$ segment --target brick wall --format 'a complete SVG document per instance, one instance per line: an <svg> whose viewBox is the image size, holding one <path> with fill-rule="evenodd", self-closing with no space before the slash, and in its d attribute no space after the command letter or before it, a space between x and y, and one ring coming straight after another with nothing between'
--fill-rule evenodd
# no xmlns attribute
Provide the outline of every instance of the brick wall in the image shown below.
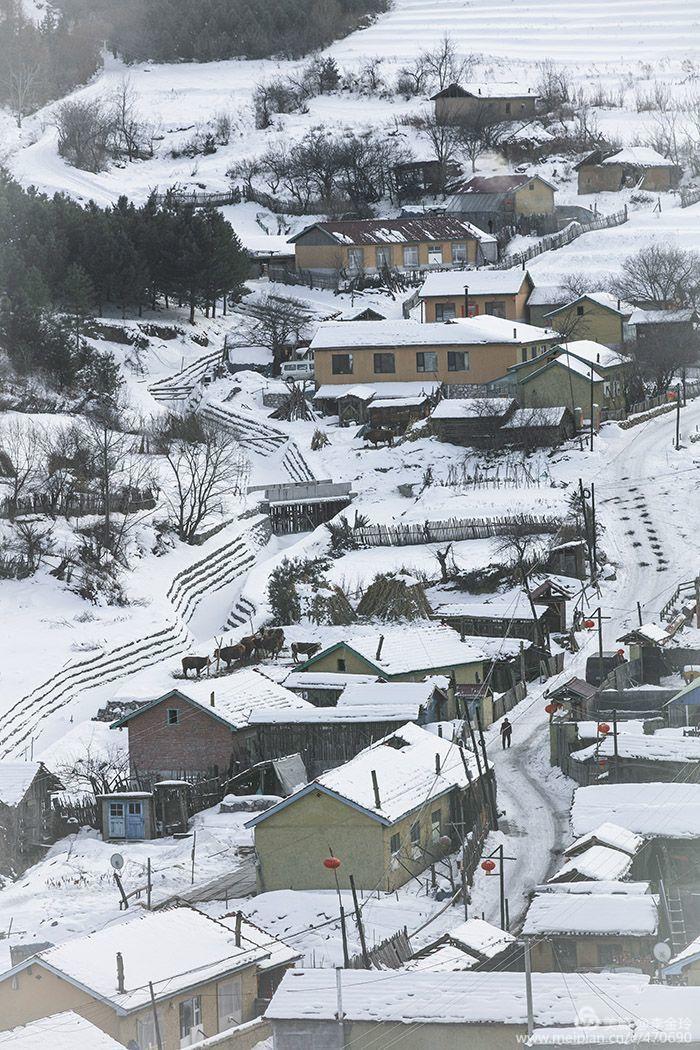
<svg viewBox="0 0 700 1050"><path fill-rule="evenodd" d="M163 775L197 772L213 774L213 767L218 766L219 774L228 771L234 749L239 752L241 745L232 729L186 701L173 697L135 716L128 724L130 761L133 774L157 772ZM168 724L168 709L177 709L180 721L174 725Z"/></svg>

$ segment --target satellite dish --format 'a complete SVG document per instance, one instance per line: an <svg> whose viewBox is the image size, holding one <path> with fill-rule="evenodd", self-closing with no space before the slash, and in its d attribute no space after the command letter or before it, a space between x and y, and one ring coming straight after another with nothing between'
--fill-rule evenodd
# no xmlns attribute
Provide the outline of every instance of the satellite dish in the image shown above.
<svg viewBox="0 0 700 1050"><path fill-rule="evenodd" d="M655 959L659 962L665 964L671 960L672 954L670 946L664 942L659 942L653 946L653 954Z"/></svg>
<svg viewBox="0 0 700 1050"><path fill-rule="evenodd" d="M119 853L114 853L110 858L110 863L112 867L115 871L119 871L123 868L124 864L124 860L123 856Z"/></svg>

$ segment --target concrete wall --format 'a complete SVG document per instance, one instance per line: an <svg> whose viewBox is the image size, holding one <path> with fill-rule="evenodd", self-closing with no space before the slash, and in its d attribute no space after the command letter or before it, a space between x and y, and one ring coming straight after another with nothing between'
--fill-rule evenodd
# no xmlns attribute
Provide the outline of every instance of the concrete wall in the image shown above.
<svg viewBox="0 0 700 1050"><path fill-rule="evenodd" d="M73 1010L125 1045L138 1038L138 1019L148 1019L151 1015L150 1006L122 1018L110 1007L88 996L82 991L39 965L34 965L13 978L0 982L0 1030L7 1030L22 1024L66 1010ZM164 1050L180 1050L179 1004L195 995L200 995L204 1033L212 1036L226 1026L218 1018L218 982L210 981L194 989L174 996L158 1006L159 1023ZM257 974L254 965L240 972L244 1022L254 1019L257 994ZM116 962L115 958L115 992L116 988Z"/></svg>
<svg viewBox="0 0 700 1050"><path fill-rule="evenodd" d="M564 310L548 320L548 324L572 340L589 339L610 347L622 346L624 340L623 321L621 316L602 306L585 300ZM577 312L580 307L584 311L581 316Z"/></svg>
<svg viewBox="0 0 700 1050"><path fill-rule="evenodd" d="M514 195L515 203L515 214L524 216L533 215L550 214L554 212L554 190L538 179L533 179L522 187L517 190Z"/></svg>
<svg viewBox="0 0 700 1050"><path fill-rule="evenodd" d="M400 1045L400 1050L505 1050L522 1046L526 1038L526 1026L504 1025L475 1025L422 1023L410 1024L397 1021L385 1022L345 1022L343 1026L333 1022L319 1022L306 1019L297 1021L273 1021L274 1041L275 1050L344 1050L347 1046L355 1050L389 1050Z"/></svg>
<svg viewBox="0 0 700 1050"><path fill-rule="evenodd" d="M502 315L507 319L515 321L526 321L527 317L526 301L530 293L529 283L524 285L520 292L514 295L493 294L487 295L469 295L470 316L476 316L495 313L494 308L489 308L487 304L496 304L504 310ZM437 304L450 304L454 306L456 317L466 317L464 294L457 296L432 296L421 299L424 305L422 321L427 322L435 322L437 318L435 308ZM469 284L469 275L465 272L464 279L465 286ZM547 321L543 327L553 327Z"/></svg>
<svg viewBox="0 0 700 1050"><path fill-rule="evenodd" d="M366 272L377 271L377 251L390 259L389 265L393 268L402 269L415 269L415 265L405 266L403 248L418 246L418 268L425 268L429 266L429 247L440 247L442 251L442 264L447 266L457 262L453 254L453 244L466 244L467 258L468 263L476 263L479 242L466 235L458 241L402 242L397 244L375 245L367 245L313 244L297 242L295 248L296 268L301 270L306 269L334 271L348 268L350 249L353 253L362 252L363 268Z"/></svg>
<svg viewBox="0 0 700 1050"><path fill-rule="evenodd" d="M233 731L195 706L177 698L167 700L135 716L128 724L130 762L132 770L143 774L153 772L163 773L208 772L216 765L222 774L229 768L234 748L240 749L240 744L235 744ZM167 713L170 708L178 709L180 721L174 725L167 724ZM212 691L217 688L212 681Z"/></svg>
<svg viewBox="0 0 700 1050"><path fill-rule="evenodd" d="M550 340L519 344L458 345L452 347L436 346L428 341L421 347L390 346L382 347L364 347L351 350L317 350L315 357L315 380L317 387L325 384L374 383L385 381L438 381L453 384L458 383L481 384L503 376L512 365L521 363L523 351L530 357L538 355L558 341L554 335ZM388 353L395 354L395 371L391 373L374 373L374 353ZM437 372L417 372L417 352L436 352L438 360ZM349 374L332 374L332 358L334 354L348 354L352 355L353 372ZM450 350L467 353L466 369L462 371L449 371L448 366L448 354Z"/></svg>
<svg viewBox="0 0 700 1050"><path fill-rule="evenodd" d="M438 119L450 122L458 122L463 119L470 119L482 108L486 108L489 113L496 120L512 121L533 117L536 112L536 97L531 95L500 99L488 99L477 97L451 97L435 99L435 114Z"/></svg>

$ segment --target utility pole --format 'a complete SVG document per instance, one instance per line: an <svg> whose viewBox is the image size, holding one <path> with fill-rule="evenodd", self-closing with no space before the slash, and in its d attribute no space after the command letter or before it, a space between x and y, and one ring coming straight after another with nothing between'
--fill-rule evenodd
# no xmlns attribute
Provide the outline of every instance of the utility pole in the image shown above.
<svg viewBox="0 0 700 1050"><path fill-rule="evenodd" d="M498 847L499 859L499 884L500 910L501 930L506 930L505 894L504 858L504 848L502 844Z"/></svg>
<svg viewBox="0 0 700 1050"><path fill-rule="evenodd" d="M594 577L597 577L597 538L595 498L595 487L593 481L590 488L591 494L591 520L592 518L591 529L592 557Z"/></svg>
<svg viewBox="0 0 700 1050"><path fill-rule="evenodd" d="M492 823L494 830L498 827L498 813L496 801L494 794L494 785L492 779L489 774L489 766L484 735L481 720L479 707L477 707L475 712L476 716L484 762L485 774L488 784L488 794L492 819Z"/></svg>
<svg viewBox="0 0 700 1050"><path fill-rule="evenodd" d="M196 827L193 832L193 839L191 855L191 884L194 885L195 873L195 866L196 844Z"/></svg>
<svg viewBox="0 0 700 1050"><path fill-rule="evenodd" d="M676 389L676 430L675 447L676 451L680 450L680 423L681 397L682 389L680 384L677 384Z"/></svg>
<svg viewBox="0 0 700 1050"><path fill-rule="evenodd" d="M638 600L637 603L637 608L639 625L640 627L643 625L643 621L641 604Z"/></svg>
<svg viewBox="0 0 700 1050"><path fill-rule="evenodd" d="M617 710L615 707L613 710L613 731L614 751L614 755L616 759L618 756L618 729L617 714Z"/></svg>
<svg viewBox="0 0 700 1050"><path fill-rule="evenodd" d="M152 982L149 981L149 989L152 1009L154 1022L154 1026L157 1045L157 1050L163 1050L163 1046L160 1032L159 1021L157 1012L153 986Z"/></svg>
<svg viewBox="0 0 700 1050"><path fill-rule="evenodd" d="M524 962L526 989L527 1019L527 1028L528 1040L534 1032L534 1014L532 984L532 976L529 938L524 938Z"/></svg>
<svg viewBox="0 0 700 1050"><path fill-rule="evenodd" d="M151 861L149 857L147 860L147 908L150 912L151 908L152 888L152 880Z"/></svg>
<svg viewBox="0 0 700 1050"><path fill-rule="evenodd" d="M360 940L363 962L366 968L370 970L370 959L366 943L364 927L359 906L355 883L353 874L349 874L349 879L353 900L356 921Z"/></svg>
<svg viewBox="0 0 700 1050"><path fill-rule="evenodd" d="M591 529L589 525L587 503L586 504L587 495L590 495L589 491L585 489L581 478L579 478L579 489L586 542L588 553L592 580L595 575L593 557L593 550Z"/></svg>
<svg viewBox="0 0 700 1050"><path fill-rule="evenodd" d="M594 445L594 374L593 369L591 366L590 377L590 451L593 451Z"/></svg>
<svg viewBox="0 0 700 1050"><path fill-rule="evenodd" d="M603 644L602 621L602 608L599 606L597 610L598 624L598 641L599 649L600 671L601 677L603 672Z"/></svg>

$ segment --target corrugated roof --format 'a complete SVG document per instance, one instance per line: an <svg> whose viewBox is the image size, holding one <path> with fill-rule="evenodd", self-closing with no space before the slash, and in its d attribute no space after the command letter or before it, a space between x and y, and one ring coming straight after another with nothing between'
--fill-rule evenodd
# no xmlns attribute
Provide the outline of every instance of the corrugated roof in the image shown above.
<svg viewBox="0 0 700 1050"><path fill-rule="evenodd" d="M365 245L475 240L482 242L492 242L496 239L470 223L456 216L432 214L397 218L332 221L315 223L289 239L289 243L296 243L310 230L319 229L338 244L353 245Z"/></svg>

